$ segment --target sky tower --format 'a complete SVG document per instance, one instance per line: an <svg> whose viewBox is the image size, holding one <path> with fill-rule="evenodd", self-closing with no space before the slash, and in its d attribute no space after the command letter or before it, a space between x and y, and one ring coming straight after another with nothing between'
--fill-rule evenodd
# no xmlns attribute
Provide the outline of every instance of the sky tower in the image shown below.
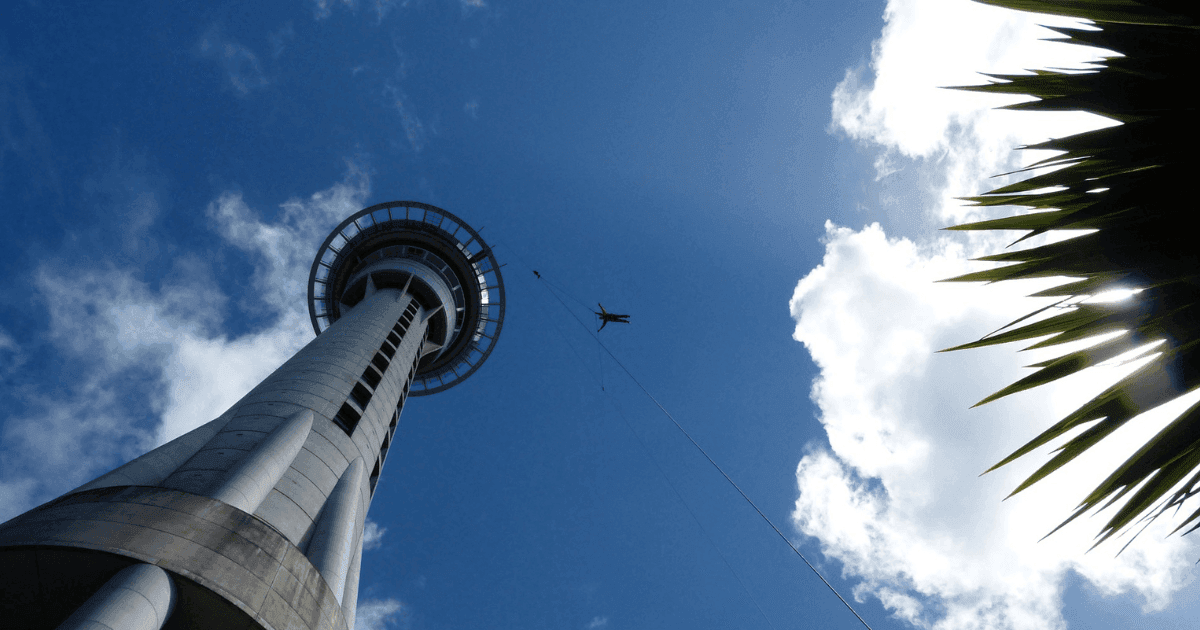
<svg viewBox="0 0 1200 630"><path fill-rule="evenodd" d="M416 202L388 202L361 210L338 225L318 250L308 280L308 307L317 337L218 418L58 498L0 525L0 613L4 627L139 630L199 628L345 630L354 626L364 522L406 398L446 390L474 373L490 354L502 328L505 306L503 281L493 253L476 231L446 210Z"/></svg>

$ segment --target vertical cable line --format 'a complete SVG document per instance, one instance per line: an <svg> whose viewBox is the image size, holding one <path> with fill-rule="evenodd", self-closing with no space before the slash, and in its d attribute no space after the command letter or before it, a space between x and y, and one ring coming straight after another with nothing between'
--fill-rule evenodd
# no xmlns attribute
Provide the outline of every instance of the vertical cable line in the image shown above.
<svg viewBox="0 0 1200 630"><path fill-rule="evenodd" d="M649 461L653 464L674 494L679 502L689 514L711 546L718 554L727 568L739 583L743 591L767 624L772 630L776 628L740 576L733 568L725 554L684 498L675 484L663 468L646 443L634 428L613 394L606 392L603 384L602 363L600 364L601 376L597 379L578 352L577 353L556 321L554 324L568 346L591 376L600 386L629 431L640 445ZM602 361L602 356L599 354L600 348L598 343L598 359Z"/></svg>
<svg viewBox="0 0 1200 630"><path fill-rule="evenodd" d="M773 522L684 428L665 407L661 404L633 374L600 340L566 304L556 292L551 290L550 292L563 307L604 350L625 373L705 458L788 546L868 630L872 630L870 626L809 561L804 556ZM531 271L523 259L517 254L518 259Z"/></svg>
<svg viewBox="0 0 1200 630"><path fill-rule="evenodd" d="M675 484L667 474L642 437L637 433L612 394L608 394L608 398L629 430L634 436L648 458L654 465L680 502L704 535L713 549L717 551L723 562L732 575L737 579L743 591L747 596L771 629L775 630L775 626L751 592L744 581L730 563L727 557L702 523L695 512L684 498Z"/></svg>

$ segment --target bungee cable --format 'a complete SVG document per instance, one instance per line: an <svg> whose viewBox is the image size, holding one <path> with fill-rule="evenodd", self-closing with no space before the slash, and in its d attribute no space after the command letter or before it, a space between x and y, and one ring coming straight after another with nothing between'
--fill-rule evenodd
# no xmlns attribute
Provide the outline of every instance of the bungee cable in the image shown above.
<svg viewBox="0 0 1200 630"><path fill-rule="evenodd" d="M812 565L791 541L691 435L599 338L567 305L554 289L558 287L529 266L514 248L508 247L523 265L533 273L544 287L597 343L647 397L671 422L674 426L703 456L738 493L777 535L804 563L856 618L868 630L873 629L825 577ZM761 614L762 610L746 588L740 577L732 568L698 519L659 464L657 460L622 413L620 415L680 500L725 562ZM589 307L566 292L561 292L590 311ZM773 626L768 618L763 614L764 619Z"/></svg>

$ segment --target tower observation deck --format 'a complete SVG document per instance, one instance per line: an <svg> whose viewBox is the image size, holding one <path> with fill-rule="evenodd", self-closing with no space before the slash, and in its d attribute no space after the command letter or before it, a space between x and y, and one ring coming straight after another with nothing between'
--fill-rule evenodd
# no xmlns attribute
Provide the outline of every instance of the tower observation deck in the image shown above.
<svg viewBox="0 0 1200 630"><path fill-rule="evenodd" d="M471 376L493 351L504 321L504 284L495 257L478 232L446 210L416 202L389 202L362 209L336 227L319 249L308 279L308 307L316 337L218 418L0 526L0 613L7 627L34 628L173 630L186 628L350 630L354 625L364 522L406 398L443 391Z"/></svg>

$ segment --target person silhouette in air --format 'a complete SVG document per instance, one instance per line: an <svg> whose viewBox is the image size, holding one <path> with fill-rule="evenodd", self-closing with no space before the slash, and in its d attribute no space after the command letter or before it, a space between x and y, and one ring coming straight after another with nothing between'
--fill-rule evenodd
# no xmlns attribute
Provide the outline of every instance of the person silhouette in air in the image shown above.
<svg viewBox="0 0 1200 630"><path fill-rule="evenodd" d="M620 314L610 313L605 310L601 303L597 303L601 310L598 312L594 312L601 320L601 325L598 329L598 332L604 328L609 322L620 323L629 323L628 319L630 315L624 314Z"/></svg>

